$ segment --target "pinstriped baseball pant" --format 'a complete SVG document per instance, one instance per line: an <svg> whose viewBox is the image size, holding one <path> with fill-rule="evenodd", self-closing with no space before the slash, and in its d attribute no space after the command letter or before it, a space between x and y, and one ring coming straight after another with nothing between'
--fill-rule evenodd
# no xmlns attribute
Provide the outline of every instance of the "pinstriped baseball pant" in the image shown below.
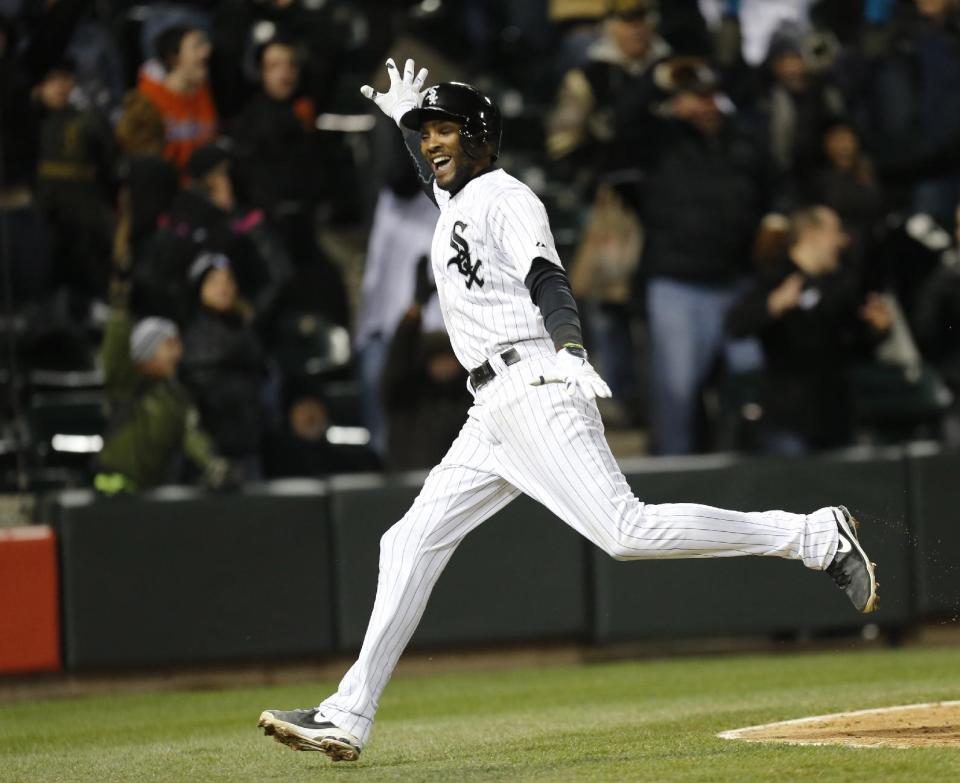
<svg viewBox="0 0 960 783"><path fill-rule="evenodd" d="M535 356L512 366L480 390L464 426L441 463L432 470L412 507L381 539L377 595L359 657L341 681L338 691L319 706L329 720L367 742L380 696L423 613L433 586L463 537L522 492L547 506L553 513L617 560L763 555L801 560L808 568L822 570L830 563L837 547L837 527L831 508L806 515L775 511L744 513L695 504L646 504L635 498L609 450L595 402L569 396L561 384L531 387L530 380L546 372L550 359Z"/></svg>

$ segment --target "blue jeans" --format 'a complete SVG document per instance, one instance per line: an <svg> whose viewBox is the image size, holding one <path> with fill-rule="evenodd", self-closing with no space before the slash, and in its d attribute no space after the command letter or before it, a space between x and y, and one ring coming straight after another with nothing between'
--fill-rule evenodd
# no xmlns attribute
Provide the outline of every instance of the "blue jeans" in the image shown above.
<svg viewBox="0 0 960 783"><path fill-rule="evenodd" d="M387 435L387 422L381 398L381 377L390 344L378 333L370 339L357 356L361 388L361 403L365 423L370 433L370 448L382 457L386 455Z"/></svg>
<svg viewBox="0 0 960 783"><path fill-rule="evenodd" d="M732 372L746 372L758 369L762 363L762 353L758 342L752 338L735 340L726 336L725 323L727 312L743 291L744 285L706 286L664 278L652 278L647 285L647 308L649 321L652 389L651 408L655 452L664 455L692 454L695 446L694 428L701 387L718 357L723 353L727 369Z"/></svg>

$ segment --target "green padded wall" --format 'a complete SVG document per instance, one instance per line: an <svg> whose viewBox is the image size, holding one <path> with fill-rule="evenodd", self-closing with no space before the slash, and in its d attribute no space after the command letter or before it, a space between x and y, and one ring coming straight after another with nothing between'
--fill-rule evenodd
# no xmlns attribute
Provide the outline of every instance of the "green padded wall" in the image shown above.
<svg viewBox="0 0 960 783"><path fill-rule="evenodd" d="M910 494L916 534L916 563L918 600L921 613L925 616L956 621L960 613L960 490L960 453L946 454L914 454L910 460Z"/></svg>
<svg viewBox="0 0 960 783"><path fill-rule="evenodd" d="M323 493L297 497L262 495L203 496L196 493L179 500L123 498L89 500L74 493L61 503L57 516L61 547L65 659L68 669L77 669L314 655L333 649L332 584L326 503Z"/></svg>
<svg viewBox="0 0 960 783"><path fill-rule="evenodd" d="M438 582L411 645L416 646L582 636L588 627L584 545L580 537L540 505L522 496L465 537ZM331 519L335 532L339 642L346 649L359 648L375 597L380 537L391 525L402 517L418 493L423 477L418 474L383 485L374 480L344 478L331 481Z"/></svg>
<svg viewBox="0 0 960 783"><path fill-rule="evenodd" d="M871 622L898 628L913 619L911 559L907 523L904 462L897 452L886 458L870 460L847 459L735 461L726 457L637 463L625 473L635 493L646 502L694 502L744 510L779 509L804 513L826 505L845 504L862 520L865 549L880 564L881 609L867 618L855 612L827 575L805 569L800 563L774 558L746 557L694 560L617 562L594 550L594 638L599 641L636 639L654 636L739 633L768 633L852 628Z"/></svg>

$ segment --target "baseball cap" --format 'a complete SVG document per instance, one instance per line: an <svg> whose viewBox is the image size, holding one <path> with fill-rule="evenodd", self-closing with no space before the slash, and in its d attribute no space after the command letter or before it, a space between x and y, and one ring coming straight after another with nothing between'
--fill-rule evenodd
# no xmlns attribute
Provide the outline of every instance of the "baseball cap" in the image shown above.
<svg viewBox="0 0 960 783"><path fill-rule="evenodd" d="M166 318L151 316L138 321L130 334L130 355L134 362L143 362L151 359L159 346L166 338L178 336L179 332L175 323Z"/></svg>

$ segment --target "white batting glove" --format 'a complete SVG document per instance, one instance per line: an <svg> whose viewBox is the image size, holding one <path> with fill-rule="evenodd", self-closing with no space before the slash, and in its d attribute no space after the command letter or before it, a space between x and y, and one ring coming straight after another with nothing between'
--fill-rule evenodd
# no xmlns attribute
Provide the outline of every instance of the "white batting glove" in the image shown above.
<svg viewBox="0 0 960 783"><path fill-rule="evenodd" d="M591 400L598 397L607 398L611 397L611 390L585 357L566 349L561 349L558 353L552 372L537 379L531 385L537 386L549 383L562 383L570 396L581 395Z"/></svg>
<svg viewBox="0 0 960 783"><path fill-rule="evenodd" d="M402 79L392 58L391 58L386 60L386 65L390 81L389 90L385 93L379 93L368 85L363 85L360 90L363 96L375 102L379 108L399 126L401 117L408 111L419 107L422 99L421 90L428 74L428 69L422 67L414 78L415 65L413 59L407 59L405 65Z"/></svg>

